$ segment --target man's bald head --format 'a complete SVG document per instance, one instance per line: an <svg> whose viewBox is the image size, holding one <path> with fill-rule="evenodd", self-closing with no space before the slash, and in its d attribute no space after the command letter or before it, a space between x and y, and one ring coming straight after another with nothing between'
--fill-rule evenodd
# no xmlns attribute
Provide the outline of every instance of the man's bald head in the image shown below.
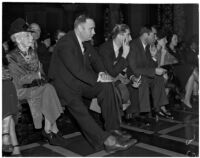
<svg viewBox="0 0 200 158"><path fill-rule="evenodd" d="M32 32L32 35L34 40L38 40L40 38L41 30L40 26L36 23L32 23L31 25L30 23L28 30Z"/></svg>

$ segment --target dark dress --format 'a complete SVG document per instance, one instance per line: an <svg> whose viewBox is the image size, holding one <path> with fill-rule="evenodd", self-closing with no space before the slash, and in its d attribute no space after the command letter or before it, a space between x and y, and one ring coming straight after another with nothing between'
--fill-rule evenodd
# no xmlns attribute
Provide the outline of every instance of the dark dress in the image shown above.
<svg viewBox="0 0 200 158"><path fill-rule="evenodd" d="M2 114L3 119L10 115L16 115L18 111L17 104L18 104L18 100L16 90L14 86L14 85L10 79L3 79L2 90L2 97L3 105Z"/></svg>
<svg viewBox="0 0 200 158"><path fill-rule="evenodd" d="M199 67L198 56L198 52L194 50L193 50L190 48L188 48L187 51L184 52L183 55L185 63L186 63L193 67L194 68L198 68Z"/></svg>
<svg viewBox="0 0 200 158"><path fill-rule="evenodd" d="M174 52L169 48L168 49L169 53L175 57L178 61L178 64L177 64L173 66L173 70L174 74L177 79L179 85L178 85L181 90L184 91L188 80L190 77L194 69L193 67L184 61L184 57L183 56L180 52L180 51L177 50L176 53Z"/></svg>

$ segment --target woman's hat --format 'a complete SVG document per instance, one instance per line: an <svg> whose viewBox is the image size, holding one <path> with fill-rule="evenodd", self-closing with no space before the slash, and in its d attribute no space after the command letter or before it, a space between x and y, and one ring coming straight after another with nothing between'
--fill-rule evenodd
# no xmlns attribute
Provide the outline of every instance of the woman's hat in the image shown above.
<svg viewBox="0 0 200 158"><path fill-rule="evenodd" d="M27 30L28 26L24 20L25 19L19 18L17 18L13 23L12 21L10 28L8 32L9 36L10 36L16 33L21 32L27 32Z"/></svg>

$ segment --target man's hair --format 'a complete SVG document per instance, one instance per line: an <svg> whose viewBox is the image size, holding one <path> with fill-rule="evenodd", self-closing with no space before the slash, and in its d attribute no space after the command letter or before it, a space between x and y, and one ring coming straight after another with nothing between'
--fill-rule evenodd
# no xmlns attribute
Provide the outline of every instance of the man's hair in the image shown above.
<svg viewBox="0 0 200 158"><path fill-rule="evenodd" d="M159 28L157 34L157 36L158 40L163 39L161 38L167 37L167 34L165 29L163 28Z"/></svg>
<svg viewBox="0 0 200 158"><path fill-rule="evenodd" d="M81 15L79 15L75 20L74 24L74 28L78 28L76 27L82 23L85 23L87 19L93 19L87 15L83 14Z"/></svg>
<svg viewBox="0 0 200 158"><path fill-rule="evenodd" d="M153 28L157 29L156 25L144 25L140 30L139 36L140 35L141 37L142 34L146 33L150 34L148 33L152 32L152 28Z"/></svg>
<svg viewBox="0 0 200 158"><path fill-rule="evenodd" d="M39 24L35 23L33 23L29 25L28 30L31 31L36 31L36 30L41 32L41 28L40 28Z"/></svg>
<svg viewBox="0 0 200 158"><path fill-rule="evenodd" d="M127 31L125 30L130 30L129 26L125 24L116 24L111 33L111 35L112 39L116 38L117 35L121 33L125 33Z"/></svg>

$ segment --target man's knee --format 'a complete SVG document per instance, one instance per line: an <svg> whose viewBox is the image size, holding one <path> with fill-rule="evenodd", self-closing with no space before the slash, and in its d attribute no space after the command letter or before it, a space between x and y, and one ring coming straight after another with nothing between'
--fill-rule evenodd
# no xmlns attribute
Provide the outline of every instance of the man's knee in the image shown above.
<svg viewBox="0 0 200 158"><path fill-rule="evenodd" d="M164 77L162 76L155 76L154 81L155 85L157 85L159 87L164 86L165 80L164 82Z"/></svg>
<svg viewBox="0 0 200 158"><path fill-rule="evenodd" d="M164 78L165 77L156 75L154 79L155 81L159 81L164 82Z"/></svg>
<svg viewBox="0 0 200 158"><path fill-rule="evenodd" d="M79 98L75 99L72 99L67 105L67 106L71 112L71 110L74 111L79 112L83 112L83 113L87 112L87 108L81 100L82 99L77 99Z"/></svg>
<svg viewBox="0 0 200 158"><path fill-rule="evenodd" d="M100 86L101 91L107 91L113 88L113 87L112 83L99 83L99 88Z"/></svg>
<svg viewBox="0 0 200 158"><path fill-rule="evenodd" d="M145 78L146 79L143 78L140 85L138 89L140 90L144 90L145 88L145 90L149 89L150 85L150 82Z"/></svg>

